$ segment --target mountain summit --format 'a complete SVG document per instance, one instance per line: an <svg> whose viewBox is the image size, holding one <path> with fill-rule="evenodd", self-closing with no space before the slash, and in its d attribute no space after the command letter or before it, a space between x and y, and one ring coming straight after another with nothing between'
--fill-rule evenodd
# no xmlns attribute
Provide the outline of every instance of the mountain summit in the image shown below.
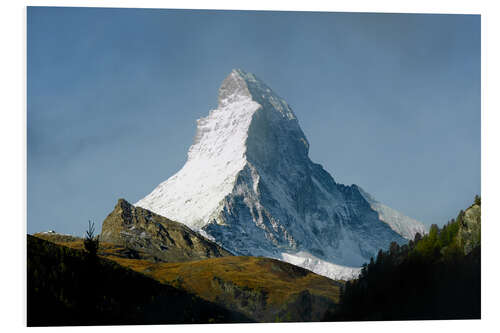
<svg viewBox="0 0 500 333"><path fill-rule="evenodd" d="M135 204L170 219L181 222L215 241L235 254L277 258L333 278L348 278L357 273L361 265L392 242L405 243L412 233L426 229L423 225L379 203L356 185L348 186L336 183L330 174L308 158L309 144L290 106L254 75L240 70L233 70L226 78L219 89L217 109L212 110L207 117L198 120L196 136L188 154L188 160L181 170L157 187L148 195ZM384 216L381 207L390 212ZM398 223L392 220L395 215Z"/></svg>

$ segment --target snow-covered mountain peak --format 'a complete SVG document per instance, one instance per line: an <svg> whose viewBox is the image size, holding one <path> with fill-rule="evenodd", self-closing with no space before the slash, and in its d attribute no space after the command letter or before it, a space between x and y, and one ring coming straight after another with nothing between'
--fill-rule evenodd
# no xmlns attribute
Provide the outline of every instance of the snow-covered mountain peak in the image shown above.
<svg viewBox="0 0 500 333"><path fill-rule="evenodd" d="M244 158L254 163L260 164L269 162L285 155L307 159L309 144L299 125L296 117L288 104L263 82L254 75L239 69L234 69L223 81L219 89L217 109L211 111L209 115L197 121L197 133L188 154L188 160L211 158L215 156L218 160L225 159L234 160ZM269 158L271 153L275 158Z"/></svg>
<svg viewBox="0 0 500 333"><path fill-rule="evenodd" d="M188 160L181 170L158 186L148 195L135 204L171 219L185 224L212 239L235 254L273 257L297 264L324 275L337 278L346 278L358 272L357 268L393 241L400 243L407 242L398 231L404 229L405 220L398 219L399 229L391 228L391 218L396 214L379 215L374 200L365 195L355 186L338 185L329 173L308 158L309 144L290 106L255 75L236 69L225 78L219 90L218 107L199 120L194 141L188 152ZM340 270L339 265L351 267Z"/></svg>
<svg viewBox="0 0 500 333"><path fill-rule="evenodd" d="M280 113L285 119L297 119L287 102L280 97L268 86L261 80L251 73L246 72L241 69L233 69L229 75L224 80L219 90L218 100L219 104L219 108L226 106L237 100L250 98L264 107L267 103L273 106L271 109Z"/></svg>
<svg viewBox="0 0 500 333"><path fill-rule="evenodd" d="M235 69L233 69L229 75L224 79L219 89L218 98L218 108L220 109L225 107L230 104L243 99L251 99L251 95L244 77L243 71Z"/></svg>

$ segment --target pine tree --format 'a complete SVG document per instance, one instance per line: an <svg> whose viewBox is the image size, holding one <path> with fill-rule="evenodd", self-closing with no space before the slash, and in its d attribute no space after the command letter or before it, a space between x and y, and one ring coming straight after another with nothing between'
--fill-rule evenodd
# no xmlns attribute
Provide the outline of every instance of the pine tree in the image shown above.
<svg viewBox="0 0 500 333"><path fill-rule="evenodd" d="M94 236L95 228L94 223L89 220L89 227L87 231L86 232L86 236L84 240L84 246L86 251L93 257L97 256L97 252L99 247L99 236Z"/></svg>

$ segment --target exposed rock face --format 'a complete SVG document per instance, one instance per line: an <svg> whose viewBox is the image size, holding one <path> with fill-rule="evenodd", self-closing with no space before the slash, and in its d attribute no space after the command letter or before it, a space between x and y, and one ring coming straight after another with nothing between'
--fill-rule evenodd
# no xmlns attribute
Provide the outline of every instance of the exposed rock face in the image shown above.
<svg viewBox="0 0 500 333"><path fill-rule="evenodd" d="M195 230L205 232L217 242L234 253L240 255L263 256L284 260L332 278L343 279L351 277L359 271L358 267L367 262L382 248L387 248L391 242L406 243L406 233L395 231L393 226L398 225L399 230L407 230L404 225L410 220L401 219L396 223L391 223L391 219L398 214L387 214L381 219L378 211L370 204L357 186L347 186L337 183L322 166L311 161L308 156L309 144L290 106L254 75L240 70L233 70L219 88L218 107L206 117L198 120L197 133L188 153L188 160L180 171L161 184L135 205L183 223Z"/></svg>
<svg viewBox="0 0 500 333"><path fill-rule="evenodd" d="M466 255L472 252L473 249L481 244L481 206L477 204L474 204L466 210L463 217L462 222L459 228L458 236L458 241L461 247L463 248Z"/></svg>
<svg viewBox="0 0 500 333"><path fill-rule="evenodd" d="M128 248L148 253L158 260L162 261L175 262L205 259L214 257L229 256L232 254L213 242L209 240L180 223L172 221L166 218L139 207L135 207L123 199L119 199L117 204L114 209L106 218L103 222L100 240L102 241L126 246Z"/></svg>

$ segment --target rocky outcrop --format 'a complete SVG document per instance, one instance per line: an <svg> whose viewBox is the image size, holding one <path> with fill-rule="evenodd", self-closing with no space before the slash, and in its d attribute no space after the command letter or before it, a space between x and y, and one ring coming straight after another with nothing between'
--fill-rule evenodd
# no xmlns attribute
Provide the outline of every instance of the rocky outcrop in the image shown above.
<svg viewBox="0 0 500 333"><path fill-rule="evenodd" d="M122 245L129 249L147 253L156 261L177 262L205 259L215 257L230 256L232 254L218 245L180 223L168 219L143 208L134 206L123 199L119 199L114 209L103 222L100 241Z"/></svg>
<svg viewBox="0 0 500 333"><path fill-rule="evenodd" d="M481 208L480 204L474 204L466 210L461 221L457 238L460 246L463 250L466 255L472 252L473 249L481 244Z"/></svg>

